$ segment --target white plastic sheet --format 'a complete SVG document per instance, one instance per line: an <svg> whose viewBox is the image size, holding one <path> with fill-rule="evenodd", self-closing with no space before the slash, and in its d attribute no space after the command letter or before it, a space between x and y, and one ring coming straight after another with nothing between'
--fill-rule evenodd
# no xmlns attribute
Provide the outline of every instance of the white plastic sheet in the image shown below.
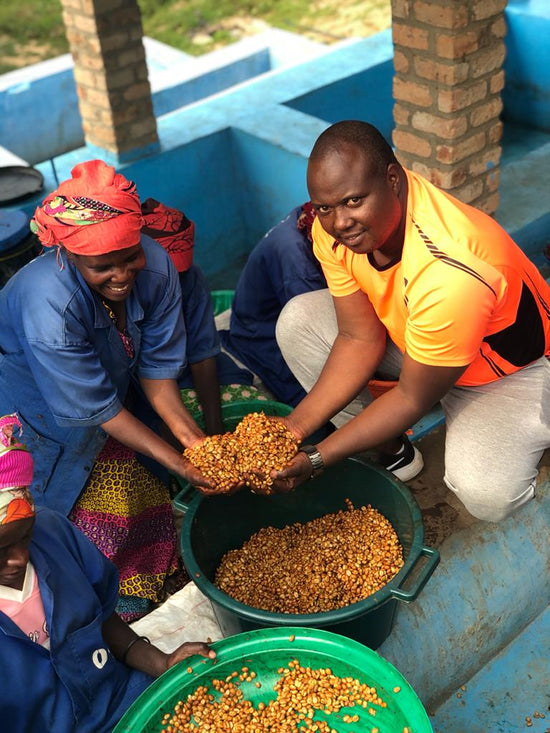
<svg viewBox="0 0 550 733"><path fill-rule="evenodd" d="M210 601L204 596L193 582L189 582L186 586L171 596L159 607L141 619L130 625L137 634L147 636L153 644L165 652L169 653L185 642L192 641L220 640L223 636L214 614Z"/></svg>

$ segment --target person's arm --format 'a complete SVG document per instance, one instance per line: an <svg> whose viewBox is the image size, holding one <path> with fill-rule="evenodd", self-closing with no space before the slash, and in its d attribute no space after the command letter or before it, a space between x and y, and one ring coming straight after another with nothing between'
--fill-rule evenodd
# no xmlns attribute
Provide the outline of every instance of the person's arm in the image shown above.
<svg viewBox="0 0 550 733"><path fill-rule="evenodd" d="M206 433L210 435L220 434L226 431L223 426L220 398L220 388L217 371L216 358L212 357L190 365L190 369L195 389L200 403L203 409L203 414Z"/></svg>
<svg viewBox="0 0 550 733"><path fill-rule="evenodd" d="M140 383L149 403L166 424L174 436L184 448L191 447L205 437L203 432L196 423L182 402L179 388L176 380L160 379L152 379L140 378Z"/></svg>
<svg viewBox="0 0 550 733"><path fill-rule="evenodd" d="M357 396L371 378L383 357L386 347L386 330L376 314L367 296L362 291L357 291L351 295L333 298L338 326L338 333L326 363L316 383L308 394L285 420L286 424L298 440L310 435L329 420L353 399Z"/></svg>
<svg viewBox="0 0 550 733"><path fill-rule="evenodd" d="M181 453L161 438L124 408L116 416L101 424L102 428L111 436L124 445L155 460L170 471L179 475L198 487L212 488L211 484L202 475ZM188 434L190 441L193 434L192 428L194 424L196 429L193 443L197 442L204 436L189 416L192 424L188 429ZM182 406L178 391L177 396L177 403Z"/></svg>
<svg viewBox="0 0 550 733"><path fill-rule="evenodd" d="M400 435L419 419L451 389L469 365L458 367L436 367L422 364L405 355L398 385L375 400L358 415L317 445L325 466L330 466L356 453L372 449ZM311 463L305 454L300 453L281 471L271 473L276 480L275 488L281 491L291 490L308 478L312 472Z"/></svg>
<svg viewBox="0 0 550 733"><path fill-rule="evenodd" d="M117 614L113 613L102 626L103 637L116 659L135 669L142 671L156 678L179 661L196 654L213 659L217 655L205 642L186 642L169 654L162 651L152 644L145 641L130 628Z"/></svg>

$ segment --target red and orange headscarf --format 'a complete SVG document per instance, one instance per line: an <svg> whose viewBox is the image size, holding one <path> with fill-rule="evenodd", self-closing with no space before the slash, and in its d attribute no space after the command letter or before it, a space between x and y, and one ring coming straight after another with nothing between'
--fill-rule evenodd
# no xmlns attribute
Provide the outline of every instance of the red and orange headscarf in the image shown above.
<svg viewBox="0 0 550 733"><path fill-rule="evenodd" d="M34 516L35 511L32 497L28 487L32 481L33 471L33 463L32 456L18 440L13 436L14 428L21 430L21 424L16 415L12 414L0 417L0 526L10 522Z"/></svg>
<svg viewBox="0 0 550 733"><path fill-rule="evenodd" d="M61 183L58 188L44 199L42 206L37 208L31 223L31 228L45 247L61 246L70 252L80 255L100 255L137 245L140 240L140 232L143 222L140 203L135 184L116 172L113 167L100 160L93 160L76 165L71 172L72 178Z"/></svg>
<svg viewBox="0 0 550 733"><path fill-rule="evenodd" d="M191 267L193 259L194 233L195 227L193 222L187 218L183 212L177 209L168 207L154 199L148 198L142 205L142 212L144 219L142 232L151 237L163 246L171 258L178 272L184 272Z"/></svg>

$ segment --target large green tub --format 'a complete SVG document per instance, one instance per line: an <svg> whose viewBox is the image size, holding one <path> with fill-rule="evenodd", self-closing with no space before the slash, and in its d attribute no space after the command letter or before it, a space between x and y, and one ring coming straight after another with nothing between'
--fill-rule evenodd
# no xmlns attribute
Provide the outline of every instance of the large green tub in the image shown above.
<svg viewBox="0 0 550 733"><path fill-rule="evenodd" d="M278 677L277 670L296 657L303 666L314 668L330 667L333 673L341 677L349 676L375 687L379 695L387 704L386 708L376 707L375 717L359 706L344 708L339 712L328 715L319 711L314 718L326 720L335 731L351 730L368 733L376 726L383 733L401 733L406 726L411 733L432 733L432 728L425 710L414 691L402 675L394 667L375 652L354 641L329 632L308 628L291 627L263 629L237 635L212 644L217 654L217 663L196 656L177 665L162 675L138 698L116 726L113 733L157 733L162 730L161 721L165 713L170 713L177 702L196 690L199 685L208 685L213 678L223 679L244 664L257 673L254 682L240 684L244 694L257 707L260 702L266 703L275 697L273 686ZM342 719L346 713L360 715L360 721L347 725ZM256 680L261 683L260 689L255 686Z"/></svg>
<svg viewBox="0 0 550 733"><path fill-rule="evenodd" d="M347 636L375 649L381 644L391 631L398 601L411 602L418 596L439 561L438 551L423 546L424 530L420 509L408 488L385 470L355 458L350 458L324 471L322 476L299 487L293 492L268 496L257 495L245 489L231 496L204 497L197 493L187 507L181 529L181 551L186 568L198 587L212 602L215 614L224 636L262 627L293 626L322 628ZM293 614L273 613L242 604L218 589L212 582L224 552L239 547L262 527L273 526L280 528L290 523L307 521L345 508L346 497L356 506L370 504L377 509L391 522L397 533L404 552L404 565L398 574L384 587L364 600L334 611L312 614Z"/></svg>

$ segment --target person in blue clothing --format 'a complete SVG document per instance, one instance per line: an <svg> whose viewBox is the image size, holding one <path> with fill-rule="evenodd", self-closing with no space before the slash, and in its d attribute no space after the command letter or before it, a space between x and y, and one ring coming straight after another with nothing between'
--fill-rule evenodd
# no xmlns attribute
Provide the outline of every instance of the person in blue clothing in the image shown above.
<svg viewBox="0 0 550 733"><path fill-rule="evenodd" d="M59 513L45 508L35 509L28 487L32 480L33 458L13 434L22 425L15 414L0 417L0 636L0 687L2 691L2 726L5 731L54 731L58 733L109 733L136 698L163 672L194 653L214 659L216 653L204 642L187 642L168 655L134 632L114 611L118 590L117 570L74 525Z"/></svg>
<svg viewBox="0 0 550 733"><path fill-rule="evenodd" d="M220 329L220 335L223 347L256 374L277 399L295 407L305 396L305 392L288 367L276 342L275 329L278 317L285 304L295 296L314 290L326 288L326 282L320 265L312 251L311 229L315 214L312 205L308 202L295 208L279 223L268 232L264 236L252 251L239 278L232 303L229 329Z"/></svg>
<svg viewBox="0 0 550 733"><path fill-rule="evenodd" d="M31 489L37 504L59 511L70 518L116 565L120 573L121 612L126 620L133 620L163 598L166 580L178 571L177 538L168 487L138 463L136 453L149 457L177 475L207 491L208 483L175 446L164 440L133 414L130 398L137 393L144 396L181 446L190 447L202 441L204 434L181 401L177 379L185 367L186 339L178 274L164 248L141 232L143 218L136 186L99 159L76 165L70 178L53 191L36 210L32 225L47 251L16 273L0 291L0 414L18 411L36 467Z"/></svg>
<svg viewBox="0 0 550 733"><path fill-rule="evenodd" d="M142 203L142 213L144 218L143 233L153 238L168 252L177 270L182 293L182 307L187 339L186 344L187 365L178 378L178 382L186 408L194 414L202 414L206 434L212 435L225 432L222 419L220 391L226 400L234 401L250 395L253 376L250 372L237 366L229 355L221 351L219 334L216 329L211 293L203 272L193 261L194 235L195 225L180 209L167 206L155 199L149 198Z"/></svg>

